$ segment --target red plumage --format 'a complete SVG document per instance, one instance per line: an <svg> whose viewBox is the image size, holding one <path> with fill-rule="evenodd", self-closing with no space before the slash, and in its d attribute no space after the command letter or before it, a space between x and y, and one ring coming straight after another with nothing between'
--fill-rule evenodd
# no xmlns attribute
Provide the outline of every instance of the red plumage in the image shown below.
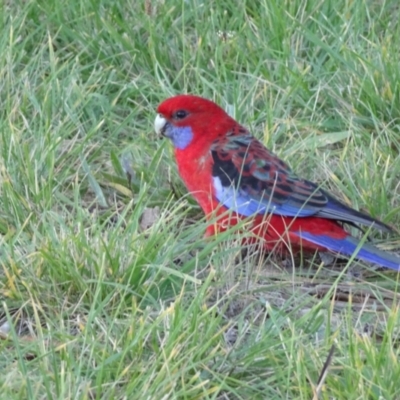
<svg viewBox="0 0 400 400"><path fill-rule="evenodd" d="M207 236L213 235L249 217L251 230L256 240L261 240L266 250L297 251L301 248L306 251L327 250L349 255L353 254L360 242L351 236L343 227L342 223L360 223L386 231L392 230L389 226L363 213L354 210L333 197L317 185L294 175L289 166L268 150L244 128L213 102L196 96L182 95L165 100L157 109L159 115L156 120L156 130L173 141L175 149L175 155L179 173L187 188L200 205L211 223L206 232ZM364 244L358 254L359 258L380 264L396 270L400 269L400 258L380 250L369 244Z"/></svg>

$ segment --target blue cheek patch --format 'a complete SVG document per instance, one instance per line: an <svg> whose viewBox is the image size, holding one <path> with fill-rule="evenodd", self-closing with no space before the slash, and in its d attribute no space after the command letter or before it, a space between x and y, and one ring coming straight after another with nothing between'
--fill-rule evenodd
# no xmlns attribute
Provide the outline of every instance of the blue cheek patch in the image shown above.
<svg viewBox="0 0 400 400"><path fill-rule="evenodd" d="M169 124L166 129L164 135L172 140L174 147L183 150L190 144L193 138L193 133L191 128L189 127L174 127L173 125Z"/></svg>

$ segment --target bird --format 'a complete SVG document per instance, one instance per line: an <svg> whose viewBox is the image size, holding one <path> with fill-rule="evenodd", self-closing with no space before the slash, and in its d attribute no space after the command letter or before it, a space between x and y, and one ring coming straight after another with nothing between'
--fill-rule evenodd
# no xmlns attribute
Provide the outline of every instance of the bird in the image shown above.
<svg viewBox="0 0 400 400"><path fill-rule="evenodd" d="M400 257L379 249L364 237L359 239L346 230L346 225L352 226L365 225L368 229L375 228L384 232L394 233L393 228L363 212L357 211L336 198L318 184L298 177L285 162L268 149L243 126L225 112L219 105L205 98L188 94L181 94L167 99L159 104L154 124L156 133L171 140L179 174L189 192L199 204L209 222L205 232L206 237L215 235L239 224L240 229L250 230L250 240L256 241L267 251L286 253L325 251L370 262L400 272Z"/></svg>

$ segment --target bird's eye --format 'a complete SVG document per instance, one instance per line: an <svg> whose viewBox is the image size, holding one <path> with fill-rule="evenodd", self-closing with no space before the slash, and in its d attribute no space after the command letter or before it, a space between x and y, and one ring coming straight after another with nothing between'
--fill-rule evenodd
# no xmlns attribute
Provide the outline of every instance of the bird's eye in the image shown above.
<svg viewBox="0 0 400 400"><path fill-rule="evenodd" d="M173 118L177 120L180 120L185 118L188 114L188 112L184 110L180 110L176 111L173 115Z"/></svg>

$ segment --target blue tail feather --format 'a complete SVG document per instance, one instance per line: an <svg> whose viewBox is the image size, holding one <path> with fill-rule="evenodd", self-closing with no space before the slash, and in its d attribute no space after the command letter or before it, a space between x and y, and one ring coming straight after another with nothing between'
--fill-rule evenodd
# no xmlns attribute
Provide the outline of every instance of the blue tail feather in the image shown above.
<svg viewBox="0 0 400 400"><path fill-rule="evenodd" d="M374 246L368 243L363 243L357 253L357 249L360 244L359 240L351 236L341 239L332 238L326 235L311 234L306 232L297 232L296 234L300 237L315 244L326 248L331 251L349 256L356 254L356 258L392 269L396 271L400 271L400 257L394 255L381 250Z"/></svg>

